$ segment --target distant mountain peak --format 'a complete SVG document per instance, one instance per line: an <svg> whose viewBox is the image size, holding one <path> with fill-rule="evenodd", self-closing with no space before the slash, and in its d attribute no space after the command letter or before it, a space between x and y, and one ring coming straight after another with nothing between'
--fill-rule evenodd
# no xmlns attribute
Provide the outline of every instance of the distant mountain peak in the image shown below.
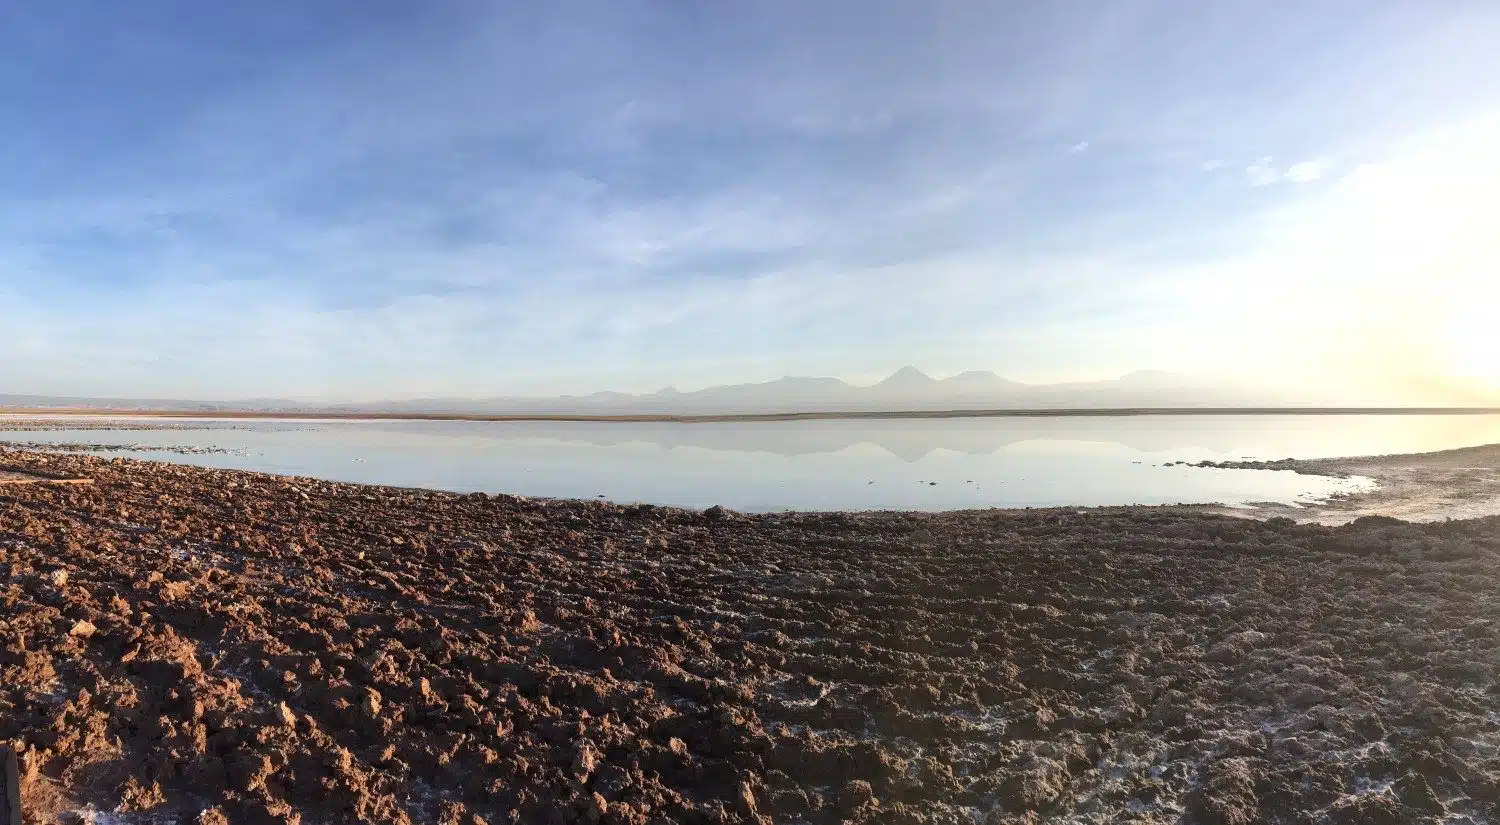
<svg viewBox="0 0 1500 825"><path fill-rule="evenodd" d="M880 382L875 386L886 387L898 386L902 387L917 386L925 386L933 384L935 380L914 366L908 365L902 367L890 376Z"/></svg>
<svg viewBox="0 0 1500 825"><path fill-rule="evenodd" d="M1269 396L1266 391L1157 370L1140 370L1115 379L1048 384L1017 383L987 370L969 370L937 380L909 364L877 383L852 385L834 377L787 376L758 383L727 385L684 391L669 386L649 394L601 392L581 396L465 398L416 398L330 406L290 401L204 403L161 399L96 399L0 395L0 406L32 407L73 406L125 409L265 409L331 411L600 414L721 414L783 412L1097 408L1239 406L1269 403L1286 395Z"/></svg>

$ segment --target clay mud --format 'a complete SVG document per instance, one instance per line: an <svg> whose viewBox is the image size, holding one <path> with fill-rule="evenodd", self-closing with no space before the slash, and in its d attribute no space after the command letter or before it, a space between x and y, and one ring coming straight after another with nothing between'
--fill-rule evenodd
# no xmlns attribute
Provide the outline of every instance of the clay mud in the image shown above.
<svg viewBox="0 0 1500 825"><path fill-rule="evenodd" d="M1340 527L1230 518L1187 507L756 515L392 489L86 456L4 451L0 460L17 470L91 479L87 486L0 486L0 739L17 749L28 821L256 823L1006 823L1047 822L1224 823L1493 822L1500 810L1500 613L1500 518L1423 524L1368 517Z"/></svg>

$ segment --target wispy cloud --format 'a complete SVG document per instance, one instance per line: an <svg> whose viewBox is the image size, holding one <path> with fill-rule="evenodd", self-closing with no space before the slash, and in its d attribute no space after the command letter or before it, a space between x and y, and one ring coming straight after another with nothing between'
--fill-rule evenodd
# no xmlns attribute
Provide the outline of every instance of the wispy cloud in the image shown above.
<svg viewBox="0 0 1500 825"><path fill-rule="evenodd" d="M1274 163L1274 159L1270 157L1262 157L1246 167L1245 172L1248 182L1253 186L1265 186L1274 184L1282 180L1282 174Z"/></svg>
<svg viewBox="0 0 1500 825"><path fill-rule="evenodd" d="M1284 177L1287 181L1294 183L1308 183L1322 178L1331 166L1331 162L1323 159L1315 159L1300 162L1292 165L1286 171Z"/></svg>
<svg viewBox="0 0 1500 825"><path fill-rule="evenodd" d="M0 52L17 67L0 85L25 107L0 114L8 141L0 153L0 301L9 345L0 350L0 390L153 394L350 396L580 391L749 380L802 371L861 374L916 360L936 371L986 368L1057 377L1168 364L1219 345L1196 321L1221 311L1207 298L1226 278L1271 279L1249 271L1262 214L1351 185L1373 161L1399 156L1408 133L1460 120L1500 99L1480 78L1500 70L1500 57L1458 45L1500 30L1495 12L1380 2L1354 23L1333 4L1313 4L1292 50L1285 28L1238 1L1193 9L1153 1L1101 9L954 4L866 10L863 4L736 5L712 16L631 0L598 7L420 5L348 12L331 5L286 4L274 15L205 7L171 21L26 9L0 35ZM109 71L65 62L81 43ZM1139 298L1165 281L1182 288Z"/></svg>
<svg viewBox="0 0 1500 825"><path fill-rule="evenodd" d="M1245 172L1247 180L1251 186L1260 187L1285 182L1300 184L1310 183L1322 179L1332 166L1332 161L1325 159L1313 159L1297 162L1283 169L1276 164L1274 158L1268 156L1259 158L1246 167Z"/></svg>

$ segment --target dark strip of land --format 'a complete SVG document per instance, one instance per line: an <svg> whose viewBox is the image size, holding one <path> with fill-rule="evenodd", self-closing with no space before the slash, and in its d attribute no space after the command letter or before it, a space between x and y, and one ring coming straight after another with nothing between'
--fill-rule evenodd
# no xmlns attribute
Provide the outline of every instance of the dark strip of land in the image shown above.
<svg viewBox="0 0 1500 825"><path fill-rule="evenodd" d="M227 419L362 420L406 420L524 422L529 421L626 423L661 422L694 423L821 420L1035 417L1205 416L1259 415L1473 415L1500 414L1500 407L1175 407L904 410L775 412L771 413L689 414L646 413L630 414L513 413L503 414L465 413L200 410L143 410L96 408L0 408L0 415L58 415L114 417L122 416Z"/></svg>

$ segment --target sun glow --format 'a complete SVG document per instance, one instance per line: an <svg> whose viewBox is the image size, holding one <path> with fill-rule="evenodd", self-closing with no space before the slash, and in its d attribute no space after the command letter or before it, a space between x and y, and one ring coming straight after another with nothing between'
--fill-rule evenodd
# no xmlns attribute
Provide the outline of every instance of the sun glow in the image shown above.
<svg viewBox="0 0 1500 825"><path fill-rule="evenodd" d="M1263 216L1260 241L1253 253L1202 272L1200 282L1218 285L1206 291L1205 304L1235 308L1237 318L1203 334L1255 352L1274 365L1300 363L1329 374L1387 384L1397 380L1422 387L1422 393L1441 386L1460 395L1500 389L1500 113L1455 125L1395 148L1387 158L1334 172L1319 188Z"/></svg>

